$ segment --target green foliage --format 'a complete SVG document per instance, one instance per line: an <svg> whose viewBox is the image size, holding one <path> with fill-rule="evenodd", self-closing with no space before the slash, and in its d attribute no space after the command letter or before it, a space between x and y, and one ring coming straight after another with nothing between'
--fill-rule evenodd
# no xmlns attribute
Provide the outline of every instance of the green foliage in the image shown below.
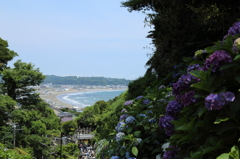
<svg viewBox="0 0 240 159"><path fill-rule="evenodd" d="M68 108L61 108L60 110L63 112L68 112L75 115L75 116L79 116L80 114L80 112L77 112L77 111L67 107Z"/></svg>
<svg viewBox="0 0 240 159"><path fill-rule="evenodd" d="M146 14L145 25L150 25L152 29L149 33L147 37L152 39L152 43L154 48L154 51L146 64L149 67L147 71L156 72L158 79L164 78L173 71L173 66L182 61L182 57L192 57L195 51L199 50L201 48L212 45L212 41L217 41L218 39L222 39L223 35L227 34L227 30L236 19L240 17L239 8L240 2L233 0L228 1L222 0L215 1L201 0L180 0L182 1L176 0L169 1L161 0L126 0L122 2L122 6L127 8L130 12L135 11L141 11Z"/></svg>
<svg viewBox="0 0 240 159"><path fill-rule="evenodd" d="M1 144L0 142L0 158L5 159L11 158L12 159L31 159L34 157L31 155L27 153L29 152L24 152L26 151L19 148L13 149L7 149L4 144Z"/></svg>
<svg viewBox="0 0 240 159"><path fill-rule="evenodd" d="M234 146L230 149L232 150L228 153L224 153L217 157L216 159L239 159L240 157L239 148L236 146Z"/></svg>
<svg viewBox="0 0 240 159"><path fill-rule="evenodd" d="M71 135L75 133L75 131L78 127L78 126L77 122L76 122L72 120L68 121L67 121L63 123L62 124L62 131L64 135L69 135L70 134Z"/></svg>
<svg viewBox="0 0 240 159"><path fill-rule="evenodd" d="M2 80L3 92L8 94L8 95L19 103L25 106L26 107L27 106L34 105L39 102L39 97L37 94L33 93L34 89L33 88L29 88L29 86L35 86L40 84L43 80L45 78L39 70L38 68L34 70L34 65L30 63L28 64L20 61L19 59L18 61L14 63L14 68L8 68L4 69L1 73L2 77Z"/></svg>
<svg viewBox="0 0 240 159"><path fill-rule="evenodd" d="M110 85L128 85L130 81L131 80L121 79L114 78L98 77L85 77L71 76L67 76L63 77L52 75L46 75L46 78L43 83L51 83L57 85L103 85L101 86Z"/></svg>
<svg viewBox="0 0 240 159"><path fill-rule="evenodd" d="M218 65L214 65L206 71L196 70L192 71L189 73L199 79L199 81L191 85L191 87L182 91L182 93L190 91L196 91L195 98L197 98L197 103L193 103L183 108L181 112L177 116L178 120L172 122L175 127L175 132L170 139L171 145L176 146L181 149L178 152L178 157L181 158L202 159L209 158L215 158L219 156L218 158L239 158L238 150L239 144L238 139L240 138L239 133L240 119L239 117L240 111L239 107L240 97L239 89L240 85L239 80L240 66L239 62L234 61L223 64L219 64L219 68L215 71L211 70ZM235 97L233 102L226 103L223 107L216 110L207 110L207 106L206 97L212 94L218 94L226 92L230 92L234 93ZM236 59L237 53L232 52L232 41L240 36L231 37L231 36L222 41L216 42L214 46L205 49L209 55L218 50L226 50L232 59ZM228 152L233 145L235 145L229 154L218 155L224 152ZM210 106L215 106L212 102ZM218 98L214 102L218 102Z"/></svg>
<svg viewBox="0 0 240 159"><path fill-rule="evenodd" d="M4 40L1 37L0 39L0 55L1 59L0 66L0 71L4 70L3 69L7 68L7 66L8 62L12 60L15 56L17 56L19 55L15 52L9 49L8 48L8 42Z"/></svg>
<svg viewBox="0 0 240 159"><path fill-rule="evenodd" d="M121 112L121 116L118 125L116 122L115 125L116 127L114 133L109 134L111 138L109 144L107 148L101 150L105 155L103 156L119 156L124 157L127 151L130 156L135 156L138 158L156 158L157 155L162 152L161 147L162 145L168 137L165 135L164 131L160 129L157 121L161 115L165 114L165 109L167 102L173 98L171 95L171 88L165 88L165 86L161 86L160 88L156 87L151 87L147 88L145 92L145 97L141 96L133 100L132 104L126 105L122 108L126 109L126 111ZM122 116L127 115L134 118L134 121L128 123L127 119ZM120 124L124 122L126 123L124 130L118 130ZM156 86L158 84L155 82Z"/></svg>

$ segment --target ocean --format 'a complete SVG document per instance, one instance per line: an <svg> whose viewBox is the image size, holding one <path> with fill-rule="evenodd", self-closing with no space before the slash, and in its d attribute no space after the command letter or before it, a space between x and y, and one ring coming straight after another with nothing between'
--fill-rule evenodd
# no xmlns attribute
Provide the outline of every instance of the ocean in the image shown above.
<svg viewBox="0 0 240 159"><path fill-rule="evenodd" d="M126 91L127 90L108 90L106 91L93 91L81 92L77 92L65 94L58 95L57 98L63 102L70 104L73 106L77 106L81 108L92 105L96 102L100 100L108 101L108 100L112 99L117 96L118 96L122 93Z"/></svg>

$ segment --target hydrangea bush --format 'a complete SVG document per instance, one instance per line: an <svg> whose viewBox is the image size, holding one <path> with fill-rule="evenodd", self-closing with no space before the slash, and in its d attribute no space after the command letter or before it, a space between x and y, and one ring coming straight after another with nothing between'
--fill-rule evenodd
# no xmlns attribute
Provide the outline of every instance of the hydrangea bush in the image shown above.
<svg viewBox="0 0 240 159"><path fill-rule="evenodd" d="M110 140L107 148L102 150L99 154L103 154L98 156L100 158L108 157L114 159L131 159L135 158L148 159L154 158L162 152L162 146L167 138L170 138L165 134L164 130L159 127L157 121L159 117L164 115L167 103L173 99L171 87L159 86L155 88L148 88L146 91L144 96L139 96L132 100L125 102L124 106L124 110L121 110L122 114L119 119L119 121L115 128L115 133L111 134L114 137Z"/></svg>
<svg viewBox="0 0 240 159"><path fill-rule="evenodd" d="M186 73L181 76L173 85L173 89L172 93L175 95L175 99L169 102L166 108L166 115L160 117L159 122L160 128L164 129L166 134L170 137L170 146L163 156L164 159L178 158L191 159L210 159L215 158L222 154L222 153L231 151L232 146L239 147L240 131L240 91L240 52L239 50L240 22L235 22L222 41L215 42L214 45L206 48L202 51L197 51L195 59L189 66Z"/></svg>

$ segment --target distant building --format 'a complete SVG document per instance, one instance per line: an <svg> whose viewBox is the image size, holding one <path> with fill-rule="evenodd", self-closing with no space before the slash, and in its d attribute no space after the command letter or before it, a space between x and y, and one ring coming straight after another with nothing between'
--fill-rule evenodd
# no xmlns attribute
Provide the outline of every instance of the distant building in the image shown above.
<svg viewBox="0 0 240 159"><path fill-rule="evenodd" d="M58 113L57 116L61 118L61 122L64 122L73 120L73 117L74 115L68 112L60 112L62 113Z"/></svg>

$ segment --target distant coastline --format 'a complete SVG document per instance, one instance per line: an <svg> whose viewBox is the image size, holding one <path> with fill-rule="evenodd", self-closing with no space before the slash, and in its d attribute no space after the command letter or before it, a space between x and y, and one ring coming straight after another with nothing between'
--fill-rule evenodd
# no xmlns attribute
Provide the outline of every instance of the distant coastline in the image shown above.
<svg viewBox="0 0 240 159"><path fill-rule="evenodd" d="M50 91L46 94L41 94L40 97L52 106L54 107L61 108L59 107L64 107L73 108L74 106L74 105L67 103L62 100L61 100L57 97L60 95L74 93L80 92L84 92L101 91L112 91L123 90L127 90L125 89L86 89L78 90L70 89L72 90L62 91L60 92ZM85 108L80 108L83 109Z"/></svg>

